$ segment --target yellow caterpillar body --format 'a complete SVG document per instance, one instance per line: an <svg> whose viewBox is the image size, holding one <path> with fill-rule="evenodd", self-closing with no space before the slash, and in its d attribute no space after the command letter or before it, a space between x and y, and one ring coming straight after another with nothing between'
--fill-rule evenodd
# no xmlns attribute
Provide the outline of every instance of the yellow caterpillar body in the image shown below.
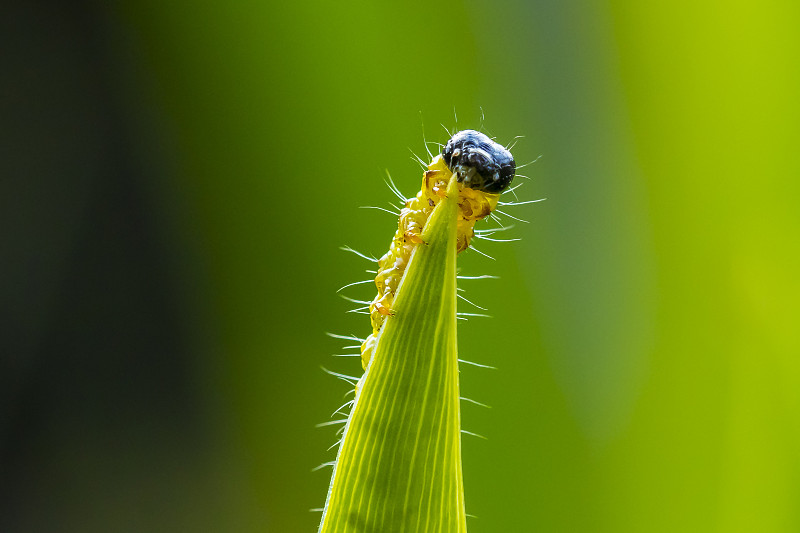
<svg viewBox="0 0 800 533"><path fill-rule="evenodd" d="M436 206L446 195L446 188L453 174L442 155L437 155L424 172L420 190L415 197L407 200L400 214L397 230L391 242L389 251L378 260L378 270L375 280L377 294L369 307L373 332L361 344L361 354L362 366L366 370L374 351L380 329L387 318L392 315L392 306L396 292L415 247L425 244L421 237L423 229L430 215ZM487 192L470 187L459 181L458 217L457 224L457 252L467 250L474 235L474 223L489 215L496 208L499 198L499 193Z"/></svg>

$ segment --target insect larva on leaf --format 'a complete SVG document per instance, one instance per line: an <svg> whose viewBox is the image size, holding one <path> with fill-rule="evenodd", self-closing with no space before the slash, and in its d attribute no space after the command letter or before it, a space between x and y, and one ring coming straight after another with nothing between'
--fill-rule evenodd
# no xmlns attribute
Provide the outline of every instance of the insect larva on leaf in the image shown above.
<svg viewBox="0 0 800 533"><path fill-rule="evenodd" d="M365 371L360 378L328 371L354 387L347 392L355 396L337 409L323 427L338 426L337 456L319 529L320 533L350 533L355 531L466 532L461 456L461 435L477 435L461 430L459 374L461 364L492 368L458 358L457 321L487 314L457 311L459 300L479 311L486 311L458 291L457 279L486 279L494 276L458 276L456 254L472 247L473 238L502 241L491 236L510 227L495 219L501 193L511 190L517 167L510 151L475 130L458 131L423 168L421 186L414 197L406 199L389 178L389 188L401 201L396 229L387 252L377 261L374 280L377 294L371 301L344 297L358 307L350 311L369 314L373 331L365 338L349 335L331 335L346 342L360 360ZM475 222L492 217L499 226L475 231ZM359 284L364 281L347 284L341 290ZM363 258L371 257L344 247Z"/></svg>
<svg viewBox="0 0 800 533"><path fill-rule="evenodd" d="M369 306L373 331L361 345L362 367L366 369L372 356L380 329L387 317L391 316L393 300L414 248L424 243L421 235L426 222L435 207L446 195L446 189L451 177L455 175L459 185L457 233L457 252L467 250L474 235L474 224L492 213L498 203L500 193L510 185L514 177L516 166L512 155L508 150L484 134L474 130L463 130L454 134L444 147L442 154L435 157L424 172L420 190L414 198L406 200L399 217L398 228L393 238L388 252L378 260L378 271L374 281L379 292Z"/></svg>

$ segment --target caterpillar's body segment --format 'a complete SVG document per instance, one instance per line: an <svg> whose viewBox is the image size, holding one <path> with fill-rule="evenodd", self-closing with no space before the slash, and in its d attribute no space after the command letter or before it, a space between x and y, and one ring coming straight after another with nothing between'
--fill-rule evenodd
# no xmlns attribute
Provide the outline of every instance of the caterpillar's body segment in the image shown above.
<svg viewBox="0 0 800 533"><path fill-rule="evenodd" d="M516 165L509 151L474 129L457 132L446 144L442 155L437 155L423 174L421 188L415 197L407 200L399 218L398 228L393 238L388 252L378 260L378 270L375 280L377 295L369 307L373 331L361 345L362 366L366 370L375 348L379 331L387 318L391 316L394 297L414 249L425 244L421 236L427 220L438 203L445 197L448 184L455 173L458 184L457 252L467 250L474 235L474 223L489 215L496 207L501 193L513 180Z"/></svg>

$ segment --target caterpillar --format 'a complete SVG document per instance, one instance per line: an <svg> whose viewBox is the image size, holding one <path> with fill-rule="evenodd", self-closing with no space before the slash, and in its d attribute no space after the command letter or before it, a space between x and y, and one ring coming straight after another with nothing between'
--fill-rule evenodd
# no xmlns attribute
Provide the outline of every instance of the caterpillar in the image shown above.
<svg viewBox="0 0 800 533"><path fill-rule="evenodd" d="M407 200L400 213L397 230L392 239L388 252L379 259L375 283L378 293L368 307L373 331L361 344L361 365L366 371L376 346L378 334L387 317L393 316L392 305L397 290L415 247L426 244L421 237L424 226L435 207L446 195L446 187L454 174L459 185L457 232L457 252L462 252L468 248L473 237L475 222L491 214L498 204L500 193L510 185L515 175L516 165L510 151L482 133L474 130L463 130L456 133L448 140L441 153L435 157L423 173L420 191L414 197Z"/></svg>

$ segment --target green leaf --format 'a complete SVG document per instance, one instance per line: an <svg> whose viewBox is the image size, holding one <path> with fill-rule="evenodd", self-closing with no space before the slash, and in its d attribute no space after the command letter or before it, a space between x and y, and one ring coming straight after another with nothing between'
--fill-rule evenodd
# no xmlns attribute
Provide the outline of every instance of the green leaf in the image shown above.
<svg viewBox="0 0 800 533"><path fill-rule="evenodd" d="M461 462L459 391L456 328L456 230L458 185L454 177L449 183L446 199L438 204L429 218L422 235L424 242L415 249L395 298L393 312L383 325L373 357L366 372L344 432L320 528L320 533L435 533L466 533Z"/></svg>

